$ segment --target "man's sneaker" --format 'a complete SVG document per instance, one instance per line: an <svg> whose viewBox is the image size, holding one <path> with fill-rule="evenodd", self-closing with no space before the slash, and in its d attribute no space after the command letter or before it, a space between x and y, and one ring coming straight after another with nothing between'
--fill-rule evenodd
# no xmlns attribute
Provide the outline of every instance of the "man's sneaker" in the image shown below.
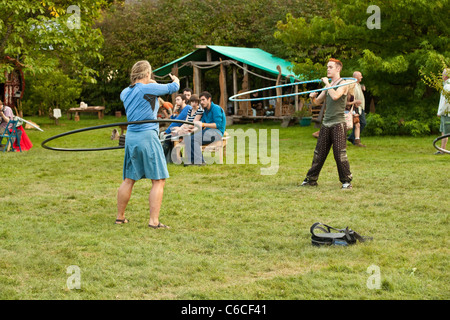
<svg viewBox="0 0 450 320"><path fill-rule="evenodd" d="M433 154L435 155L443 155L444 153L445 152L438 151Z"/></svg>
<svg viewBox="0 0 450 320"><path fill-rule="evenodd" d="M341 189L348 190L348 189L352 189L352 187L351 183L345 183L343 184Z"/></svg>
<svg viewBox="0 0 450 320"><path fill-rule="evenodd" d="M305 179L301 184L300 186L318 186L318 183L315 181L311 181L307 179Z"/></svg>

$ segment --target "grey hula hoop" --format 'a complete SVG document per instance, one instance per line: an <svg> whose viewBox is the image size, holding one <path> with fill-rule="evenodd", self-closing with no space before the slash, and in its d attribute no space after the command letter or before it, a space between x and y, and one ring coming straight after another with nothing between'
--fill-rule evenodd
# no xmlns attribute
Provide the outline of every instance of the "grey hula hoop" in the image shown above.
<svg viewBox="0 0 450 320"><path fill-rule="evenodd" d="M76 149L68 148L56 148L47 146L46 144L51 141L65 136L87 131L94 130L111 127L119 126L123 126L133 124L158 123L162 122L163 123L167 122L174 123L172 122L193 125L195 123L182 120L162 119L160 120L146 120L126 122L116 123L101 125L79 129L74 130L59 134L51 137L45 140L41 144L41 146L46 149L54 151L70 151L74 152L83 151L99 151L119 149L123 149L125 146L120 146L97 148L80 148Z"/></svg>
<svg viewBox="0 0 450 320"><path fill-rule="evenodd" d="M236 94L229 98L230 101L255 101L273 99L289 97L293 96L306 94L310 93L333 89L343 86L349 85L357 82L357 78L340 78L343 80L349 80L352 82L346 82L346 83L333 86L326 88L327 87L307 91L282 95L265 97L253 98L249 98L237 99L239 97L253 93L279 88L290 86L294 86L299 85L311 83L318 83L322 81L321 79L310 80L306 81L298 82L294 82L287 84L273 86L249 91L242 93Z"/></svg>
<svg viewBox="0 0 450 320"><path fill-rule="evenodd" d="M450 151L448 150L443 149L437 146L436 147L436 143L440 140L450 137L450 134L444 134L446 135L442 135L434 140L433 142L433 146L438 150L441 152L445 153L450 154Z"/></svg>

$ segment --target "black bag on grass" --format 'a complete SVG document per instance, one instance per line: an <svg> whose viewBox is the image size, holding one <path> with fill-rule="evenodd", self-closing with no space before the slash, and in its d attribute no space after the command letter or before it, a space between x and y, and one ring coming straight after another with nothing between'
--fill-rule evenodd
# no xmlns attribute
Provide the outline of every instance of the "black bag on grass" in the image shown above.
<svg viewBox="0 0 450 320"><path fill-rule="evenodd" d="M354 244L358 241L363 242L367 240L371 240L371 238L362 236L347 227L344 229L337 229L319 222L316 222L311 226L310 231L312 235L311 237L312 245L316 246L329 245L336 245L345 246L349 245ZM315 233L316 229L323 231L325 233ZM336 232L331 232L331 230L338 231Z"/></svg>

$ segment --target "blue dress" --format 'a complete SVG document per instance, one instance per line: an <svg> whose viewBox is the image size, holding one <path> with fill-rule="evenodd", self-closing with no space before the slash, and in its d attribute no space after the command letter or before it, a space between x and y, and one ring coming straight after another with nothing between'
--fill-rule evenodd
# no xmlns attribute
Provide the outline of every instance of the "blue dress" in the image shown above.
<svg viewBox="0 0 450 320"><path fill-rule="evenodd" d="M125 143L125 150L123 172L123 179L128 178L136 181L144 178L154 180L165 179L169 176L163 150L158 137L159 127L159 123L147 123L145 124L134 124L128 125ZM175 83L165 84L160 84L152 83L148 84L136 83L136 84L126 88L122 91L120 97L123 102L128 121L156 120L159 107L158 96L174 93L179 90L179 85Z"/></svg>

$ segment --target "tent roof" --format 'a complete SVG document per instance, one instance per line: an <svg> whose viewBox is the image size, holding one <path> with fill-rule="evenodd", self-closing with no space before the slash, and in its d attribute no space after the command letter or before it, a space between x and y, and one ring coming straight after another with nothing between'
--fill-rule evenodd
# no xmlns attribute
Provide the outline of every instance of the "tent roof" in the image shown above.
<svg viewBox="0 0 450 320"><path fill-rule="evenodd" d="M174 64L178 63L179 71L179 76L183 76L192 74L192 67L185 66L181 68L180 67L184 62L193 61L206 61L207 53L207 48L211 49L211 61L219 61L219 58L226 59L232 59L267 72L278 77L277 65L280 65L282 76L294 75L291 69L294 65L292 63L271 54L261 49L257 48L230 47L228 46L213 46L209 45L202 48L198 49L157 69L152 72L158 76L164 76L171 72L171 70Z"/></svg>

